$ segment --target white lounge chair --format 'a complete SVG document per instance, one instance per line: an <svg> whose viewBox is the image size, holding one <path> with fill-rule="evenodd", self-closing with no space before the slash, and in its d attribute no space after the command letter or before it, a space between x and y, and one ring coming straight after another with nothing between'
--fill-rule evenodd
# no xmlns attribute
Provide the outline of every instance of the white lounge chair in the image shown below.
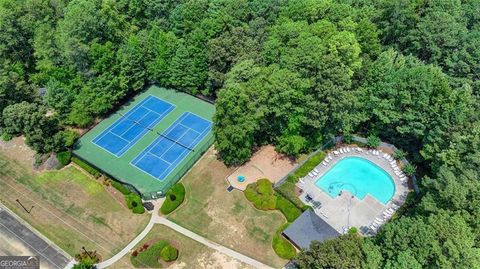
<svg viewBox="0 0 480 269"><path fill-rule="evenodd" d="M351 152L351 148L349 147L347 147L347 152Z"/></svg>
<svg viewBox="0 0 480 269"><path fill-rule="evenodd" d="M316 168L314 168L314 172L319 173L318 169Z"/></svg>
<svg viewBox="0 0 480 269"><path fill-rule="evenodd" d="M376 220L381 223L385 222L384 221L383 217L382 219L381 219L377 217L375 217L375 221Z"/></svg>
<svg viewBox="0 0 480 269"><path fill-rule="evenodd" d="M307 174L311 177L314 177L314 175L310 172Z"/></svg>
<svg viewBox="0 0 480 269"><path fill-rule="evenodd" d="M322 165L327 166L327 164L324 160L322 163Z"/></svg>
<svg viewBox="0 0 480 269"><path fill-rule="evenodd" d="M329 160L333 160L333 157L329 155L328 158Z"/></svg>
<svg viewBox="0 0 480 269"><path fill-rule="evenodd" d="M335 150L334 152L333 150L334 155L338 155L339 153L339 152Z"/></svg>

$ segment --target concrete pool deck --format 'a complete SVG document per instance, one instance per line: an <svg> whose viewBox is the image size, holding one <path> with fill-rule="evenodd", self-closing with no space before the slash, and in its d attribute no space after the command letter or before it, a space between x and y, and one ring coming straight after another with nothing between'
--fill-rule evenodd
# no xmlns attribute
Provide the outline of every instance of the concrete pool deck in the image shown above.
<svg viewBox="0 0 480 269"><path fill-rule="evenodd" d="M386 209L391 208L394 202L398 205L403 204L409 191L408 181L402 182L396 174L391 166L389 161L382 157L384 153L381 150L379 155L374 155L366 150L359 152L352 147L350 152L334 155L332 150L329 154L333 159L328 162L326 166L319 164L316 168L319 172L317 176L311 177L307 175L296 184L303 191L299 198L307 205L312 204L306 201L306 195L321 203L320 207L314 209L315 213L340 233L344 233L348 227L356 227L364 233L368 232L370 226L376 217L383 218L383 213ZM349 192L344 190L337 197L333 198L314 184L321 177L334 165L339 161L348 157L361 157L374 163L388 173L391 177L395 186L395 191L393 196L386 205L383 204L368 194L363 199L359 199Z"/></svg>

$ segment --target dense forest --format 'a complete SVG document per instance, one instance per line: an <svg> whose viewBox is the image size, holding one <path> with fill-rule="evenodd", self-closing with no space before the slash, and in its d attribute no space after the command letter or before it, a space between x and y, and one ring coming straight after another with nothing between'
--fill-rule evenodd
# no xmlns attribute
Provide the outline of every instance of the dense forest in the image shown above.
<svg viewBox="0 0 480 269"><path fill-rule="evenodd" d="M323 244L316 243L298 256L297 262L303 268L480 268L480 0L470 0L153 0L0 0L0 128L3 140L23 133L29 146L41 153L60 151L70 147L77 138L71 127L87 127L146 86L153 83L193 94L201 94L215 100L216 110L214 129L217 150L227 165L240 164L249 159L257 145L274 143L279 151L295 156L311 151L335 135L374 135L403 149L418 168L422 193L399 217L386 224L376 237L364 238L349 235Z"/></svg>

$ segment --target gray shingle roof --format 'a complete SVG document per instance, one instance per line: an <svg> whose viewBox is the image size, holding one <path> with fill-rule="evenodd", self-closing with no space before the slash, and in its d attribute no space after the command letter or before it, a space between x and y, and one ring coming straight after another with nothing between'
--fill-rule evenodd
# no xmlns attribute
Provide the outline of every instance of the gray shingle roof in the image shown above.
<svg viewBox="0 0 480 269"><path fill-rule="evenodd" d="M299 248L309 248L311 241L315 240L320 242L337 237L341 234L337 232L337 231L317 215L311 209L307 210L290 225L284 230L283 234Z"/></svg>

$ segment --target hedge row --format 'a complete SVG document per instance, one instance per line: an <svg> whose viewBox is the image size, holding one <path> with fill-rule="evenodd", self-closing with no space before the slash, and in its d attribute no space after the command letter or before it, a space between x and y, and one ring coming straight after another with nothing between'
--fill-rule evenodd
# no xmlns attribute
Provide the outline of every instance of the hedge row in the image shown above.
<svg viewBox="0 0 480 269"><path fill-rule="evenodd" d="M295 184L298 182L299 178L304 177L311 171L319 164L323 161L326 155L324 151L319 151L319 152L310 157L308 160L293 173L288 176L286 180L283 184L276 188L276 191L282 196L287 199L291 202L298 208L304 210L308 208L298 197L295 191Z"/></svg>
<svg viewBox="0 0 480 269"><path fill-rule="evenodd" d="M298 196L295 191L295 183L289 181L285 181L282 185L276 188L277 193L287 199L294 204L297 208L304 209L306 205L298 198Z"/></svg>
<svg viewBox="0 0 480 269"><path fill-rule="evenodd" d="M119 182L114 180L111 181L112 186L119 191L124 195L127 195L132 193L126 186Z"/></svg>
<svg viewBox="0 0 480 269"><path fill-rule="evenodd" d="M291 202L282 196L277 194L276 197L276 208L279 209L286 218L288 222L292 222L299 217L302 213L302 211L296 206Z"/></svg>
<svg viewBox="0 0 480 269"><path fill-rule="evenodd" d="M99 178L101 175L101 173L97 170L85 162L81 160L76 157L72 157L71 160L76 164L96 178Z"/></svg>
<svg viewBox="0 0 480 269"><path fill-rule="evenodd" d="M285 259L289 259L287 260L293 259L296 255L296 250L294 246L280 234L288 227L289 223L285 223L277 229L272 241L272 247L277 255L282 258Z"/></svg>
<svg viewBox="0 0 480 269"><path fill-rule="evenodd" d="M318 165L323 161L326 155L324 151L319 151L319 152L310 157L307 161L294 172L291 176L292 176L291 180L294 180L295 184L297 182L299 178L304 177Z"/></svg>
<svg viewBox="0 0 480 269"><path fill-rule="evenodd" d="M184 200L185 196L185 188L182 183L175 183L177 184L173 185L171 189L167 191L165 200L161 207L160 212L165 215L170 213L174 211Z"/></svg>

